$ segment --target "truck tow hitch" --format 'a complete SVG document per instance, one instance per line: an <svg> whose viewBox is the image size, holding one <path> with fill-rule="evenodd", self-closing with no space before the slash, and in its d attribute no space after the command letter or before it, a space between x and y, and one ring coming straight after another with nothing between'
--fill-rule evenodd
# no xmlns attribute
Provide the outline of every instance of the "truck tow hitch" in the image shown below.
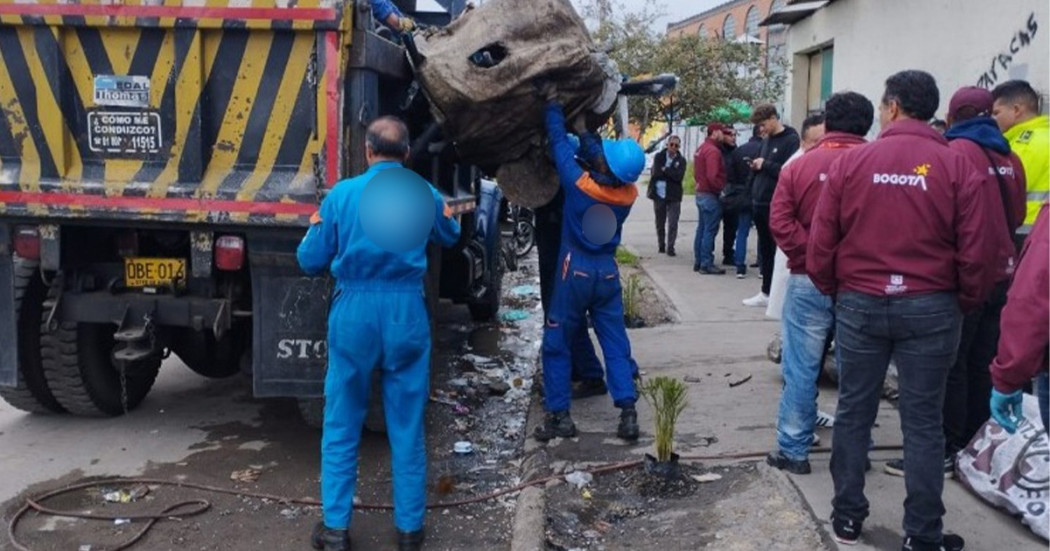
<svg viewBox="0 0 1050 551"><path fill-rule="evenodd" d="M114 359L120 362L133 362L145 359L154 353L155 339L153 318L155 314L153 310L148 311L140 317L131 314L132 310L129 306L125 311L122 321L114 335L116 341L124 345L114 352Z"/></svg>

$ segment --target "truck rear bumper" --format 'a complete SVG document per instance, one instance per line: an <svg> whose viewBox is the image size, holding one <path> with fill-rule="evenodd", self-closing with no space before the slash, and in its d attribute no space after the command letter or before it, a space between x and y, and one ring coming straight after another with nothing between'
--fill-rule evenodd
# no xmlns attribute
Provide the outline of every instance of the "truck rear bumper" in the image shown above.
<svg viewBox="0 0 1050 551"><path fill-rule="evenodd" d="M63 321L86 323L110 323L119 327L140 323L147 318L151 320L153 325L190 328L197 331L211 330L218 340L230 328L233 315L229 300L182 296L135 294L131 293L115 294L106 291L65 293L59 297L57 305L52 306L54 322Z"/></svg>

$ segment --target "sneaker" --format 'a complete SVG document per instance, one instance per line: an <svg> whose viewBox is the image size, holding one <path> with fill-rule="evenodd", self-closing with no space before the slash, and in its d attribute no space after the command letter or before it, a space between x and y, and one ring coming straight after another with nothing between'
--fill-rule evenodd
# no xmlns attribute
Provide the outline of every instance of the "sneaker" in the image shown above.
<svg viewBox="0 0 1050 551"><path fill-rule="evenodd" d="M729 267L735 266L735 262L730 258L729 257L725 257L724 259L723 257L722 265L725 266L731 266Z"/></svg>
<svg viewBox="0 0 1050 551"><path fill-rule="evenodd" d="M904 475L904 463L903 459L895 459L885 463L884 470L888 475L903 477ZM944 458L943 470L944 478L949 479L953 478L955 469L954 461L954 457L950 456Z"/></svg>
<svg viewBox="0 0 1050 551"><path fill-rule="evenodd" d="M633 442L638 440L640 433L639 426L637 420L637 410L633 407L626 407L621 410L620 420L617 431L617 436L622 439L628 441Z"/></svg>
<svg viewBox="0 0 1050 551"><path fill-rule="evenodd" d="M820 410L818 410L815 425L819 427L828 428L833 428L835 420L835 416Z"/></svg>
<svg viewBox="0 0 1050 551"><path fill-rule="evenodd" d="M574 384L572 391L572 399L579 399L608 394L608 389L604 380L600 379L584 379Z"/></svg>
<svg viewBox="0 0 1050 551"><path fill-rule="evenodd" d="M758 262L755 262L751 264L750 263L749 267L754 268L758 268L760 267Z"/></svg>
<svg viewBox="0 0 1050 551"><path fill-rule="evenodd" d="M570 438L576 436L576 428L568 411L548 413L543 423L534 430L534 437L537 441L546 442L556 437L565 438Z"/></svg>
<svg viewBox="0 0 1050 551"><path fill-rule="evenodd" d="M742 300L743 305L751 307L767 307L769 303L769 299L768 295L760 292L760 293L750 298Z"/></svg>
<svg viewBox="0 0 1050 551"><path fill-rule="evenodd" d="M727 270L713 266L708 266L706 267L702 267L699 269L699 273L707 275L721 275L726 273Z"/></svg>
<svg viewBox="0 0 1050 551"><path fill-rule="evenodd" d="M906 537L902 545L902 551L963 551L965 548L965 542L962 537L954 534L944 534L940 545L926 543L914 540L912 537Z"/></svg>
<svg viewBox="0 0 1050 551"><path fill-rule="evenodd" d="M674 248L669 248L667 251L666 255L670 257L674 257L676 256L676 252Z"/></svg>
<svg viewBox="0 0 1050 551"><path fill-rule="evenodd" d="M744 279L746 276L747 268L744 266L737 266L736 269L736 278L739 279Z"/></svg>
<svg viewBox="0 0 1050 551"><path fill-rule="evenodd" d="M820 437L815 432L812 436L811 446L814 447L818 446L820 442Z"/></svg>
<svg viewBox="0 0 1050 551"><path fill-rule="evenodd" d="M811 473L811 467L808 460L794 460L787 458L781 451L768 453L766 460L767 464L775 468L789 472L794 474L803 475Z"/></svg>
<svg viewBox="0 0 1050 551"><path fill-rule="evenodd" d="M837 516L833 513L831 519L834 537L837 542L847 545L857 545L862 528L862 522L843 519Z"/></svg>
<svg viewBox="0 0 1050 551"><path fill-rule="evenodd" d="M658 245L658 253L664 253L665 251L665 247L663 244L659 244L661 245Z"/></svg>

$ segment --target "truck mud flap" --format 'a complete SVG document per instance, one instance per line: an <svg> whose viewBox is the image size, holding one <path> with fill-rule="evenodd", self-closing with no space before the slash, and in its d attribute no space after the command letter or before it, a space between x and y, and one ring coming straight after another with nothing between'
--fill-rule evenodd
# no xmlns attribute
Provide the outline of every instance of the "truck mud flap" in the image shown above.
<svg viewBox="0 0 1050 551"><path fill-rule="evenodd" d="M17 342L17 319L14 303L14 265L10 243L9 228L5 225L0 224L0 386L17 386L18 359Z"/></svg>
<svg viewBox="0 0 1050 551"><path fill-rule="evenodd" d="M305 277L298 266L295 253L298 238L248 237L249 260L252 273L254 331L253 346L253 370L254 394L258 397L273 397L280 396L303 397L322 396L327 354L327 320L332 284L329 278Z"/></svg>

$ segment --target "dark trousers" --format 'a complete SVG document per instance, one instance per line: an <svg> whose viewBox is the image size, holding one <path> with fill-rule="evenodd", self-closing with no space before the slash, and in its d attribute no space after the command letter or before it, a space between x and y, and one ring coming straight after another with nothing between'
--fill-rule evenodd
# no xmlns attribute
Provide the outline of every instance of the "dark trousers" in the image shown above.
<svg viewBox="0 0 1050 551"><path fill-rule="evenodd" d="M834 485L833 507L835 516L848 520L863 521L869 514L869 503L864 494L866 464L871 432L878 410L885 375L890 359L895 360L899 376L899 409L904 442L904 468L907 497L904 503L904 530L906 535L927 543L940 544L942 539L944 435L942 429L942 412L945 383L958 349L962 320L955 294L946 292L904 297L881 297L852 292L838 294L836 308L836 342L840 363L839 398L834 427L830 468Z"/></svg>
<svg viewBox="0 0 1050 551"><path fill-rule="evenodd" d="M723 264L734 265L734 248L739 220L738 210L727 210L723 208L722 259Z"/></svg>
<svg viewBox="0 0 1050 551"><path fill-rule="evenodd" d="M770 205L755 205L753 212L753 217L758 237L757 241L760 273L762 277L761 292L769 296L772 280L776 246L769 226L770 214Z"/></svg>
<svg viewBox="0 0 1050 551"><path fill-rule="evenodd" d="M990 417L989 404L992 386L988 367L996 355L1000 329L1000 313L1005 303L1008 283L1004 281L996 285L989 299L964 317L957 358L948 376L943 409L943 427L946 440L946 455L954 454L965 448L973 437Z"/></svg>
<svg viewBox="0 0 1050 551"><path fill-rule="evenodd" d="M657 198L653 200L655 216L655 220L658 245L661 250L665 249L665 244L667 250L674 251L678 230L678 226L681 210L681 201L669 201Z"/></svg>

